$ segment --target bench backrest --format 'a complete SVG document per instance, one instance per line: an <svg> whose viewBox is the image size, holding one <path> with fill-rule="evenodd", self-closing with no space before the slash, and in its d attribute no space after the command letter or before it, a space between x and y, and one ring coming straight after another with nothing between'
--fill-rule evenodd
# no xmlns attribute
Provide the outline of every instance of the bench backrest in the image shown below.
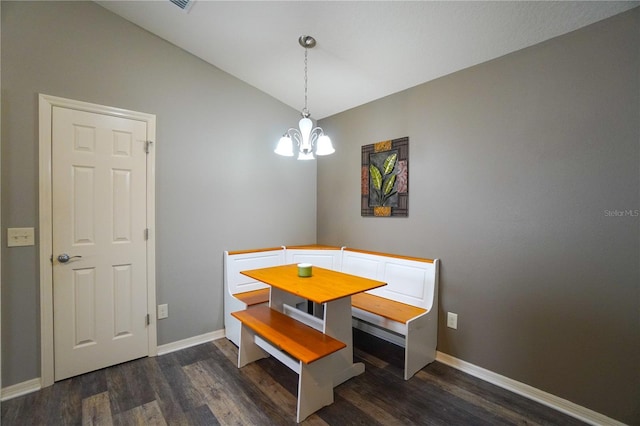
<svg viewBox="0 0 640 426"><path fill-rule="evenodd" d="M229 293L233 294L266 288L269 286L267 285L241 274L240 271L249 270L281 265L284 263L284 248L272 248L268 249L260 249L248 251L224 252L225 280L225 286Z"/></svg>
<svg viewBox="0 0 640 426"><path fill-rule="evenodd" d="M436 296L437 268L437 262L430 259L423 259L409 258L379 253L367 252L349 249L344 249L342 259L342 272L386 282L388 285L366 292L378 296L426 309L431 311Z"/></svg>
<svg viewBox="0 0 640 426"><path fill-rule="evenodd" d="M342 248L325 246L313 246L303 246L287 247L285 250L285 264L300 263L310 263L315 266L336 271L341 271Z"/></svg>
<svg viewBox="0 0 640 426"><path fill-rule="evenodd" d="M369 293L429 310L434 306L434 300L437 296L438 260L411 258L382 253L363 251L352 249L313 245L311 246L300 246L249 250L245 251L224 251L225 286L230 294L234 294L268 287L267 285L241 274L240 271L262 268L287 264L307 262L319 267L386 282L387 285L367 292Z"/></svg>

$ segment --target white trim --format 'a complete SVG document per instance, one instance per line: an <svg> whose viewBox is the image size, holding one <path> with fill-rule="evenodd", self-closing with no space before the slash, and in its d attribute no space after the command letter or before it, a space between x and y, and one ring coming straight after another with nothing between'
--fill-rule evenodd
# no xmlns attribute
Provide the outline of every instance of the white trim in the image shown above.
<svg viewBox="0 0 640 426"><path fill-rule="evenodd" d="M41 335L41 384L46 387L54 383L53 313L52 276L50 256L52 255L52 232L51 211L52 207L51 186L51 135L52 105L45 96L39 94L39 230L40 301Z"/></svg>
<svg viewBox="0 0 640 426"><path fill-rule="evenodd" d="M156 120L155 115L56 97L39 93L39 250L40 284L41 374L40 383L43 388L54 384L54 358L52 269L50 259L52 252L52 241L51 146L51 130L52 108L56 106L94 113L110 115L147 122L148 139L154 142L154 148L156 144ZM149 229L149 236L147 248L147 309L151 317L148 336L148 356L157 355L157 327L155 319L156 292L155 271L155 148L151 149L147 159L147 222Z"/></svg>
<svg viewBox="0 0 640 426"><path fill-rule="evenodd" d="M210 342L225 337L225 330L221 329L213 332L203 334L167 344L161 345L157 347L157 355L163 355L180 350L184 349L201 344Z"/></svg>
<svg viewBox="0 0 640 426"><path fill-rule="evenodd" d="M146 207L147 215L147 227L148 231L147 238L147 311L150 316L148 328L148 351L149 356L157 356L157 326L156 293L156 232L155 213L156 209L155 190L155 169L156 157L155 155L157 143L156 136L156 119L155 115L147 114L143 114L142 120L147 122L147 138L150 142L147 157L147 203ZM141 114L134 112L127 112L131 114Z"/></svg>
<svg viewBox="0 0 640 426"><path fill-rule="evenodd" d="M437 351L436 356L436 360L442 363L510 391L535 401L592 425L598 426L602 425L617 426L623 426L625 424L582 406L515 380L509 378L441 352Z"/></svg>
<svg viewBox="0 0 640 426"><path fill-rule="evenodd" d="M2 331L1 333L2 325L2 320L1 322L2 314L2 294L1 290L2 286L2 281L0 278L0 349L2 346ZM1 400L2 378L2 364L1 349L0 351L0 398ZM1 271L2 257L0 252L0 277L2 276ZM0 189L0 211L2 211L1 207L2 205L1 198L2 200L1 193ZM2 134L1 131L2 126L1 125L1 119L0 122L0 135ZM2 157L0 153L0 165ZM1 175L1 166L0 168L0 177ZM1 213L0 216L0 224L1 222ZM0 71L2 68L0 64ZM1 92L1 86L0 88L0 94ZM1 75L0 77L1 82ZM0 181L1 183L1 178ZM0 73L1 74L1 70Z"/></svg>
<svg viewBox="0 0 640 426"><path fill-rule="evenodd" d="M0 394L0 401L5 401L24 395L41 390L41 382L40 378L36 378L30 380L6 387L1 389Z"/></svg>

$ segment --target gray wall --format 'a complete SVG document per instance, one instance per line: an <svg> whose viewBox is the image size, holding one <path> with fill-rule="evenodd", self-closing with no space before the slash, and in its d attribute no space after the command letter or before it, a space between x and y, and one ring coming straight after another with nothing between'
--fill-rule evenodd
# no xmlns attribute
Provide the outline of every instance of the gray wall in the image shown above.
<svg viewBox="0 0 640 426"><path fill-rule="evenodd" d="M297 121L300 113L92 3L28 2L2 2L2 189L2 386L10 386L39 376L39 290L38 247L6 248L6 227L38 227L38 177L37 94L41 93L157 114L156 168L157 216L157 302L169 304L169 318L158 322L158 344L165 344L223 328L222 250L311 243L316 241L316 164L275 156L272 151L282 131Z"/></svg>
<svg viewBox="0 0 640 426"><path fill-rule="evenodd" d="M318 165L318 242L423 257L442 259L438 350L629 423L640 424L640 360L639 182L640 8L632 11L559 38L437 80L322 120L321 125L336 142L338 153ZM360 216L360 150L362 145L409 135L409 218L364 218ZM446 328L446 310L459 314L458 331ZM634 216L611 217L606 210L634 210Z"/></svg>
<svg viewBox="0 0 640 426"><path fill-rule="evenodd" d="M606 216L605 210L639 210L639 14L637 9L577 32L326 119L322 123L340 152L318 163L318 242L442 259L440 320L448 310L460 314L457 332L440 325L439 350L627 422L639 424L640 379L636 361L640 358L639 218ZM299 116L296 111L91 3L2 2L2 189L2 386L8 386L39 376L38 247L5 249L6 227L37 226L37 93L43 93L157 114L157 302L170 304L170 318L158 322L160 345L222 328L222 250L315 242L316 205L316 165L272 156L273 141ZM403 136L410 136L410 217L405 219L361 219L359 209L360 145Z"/></svg>

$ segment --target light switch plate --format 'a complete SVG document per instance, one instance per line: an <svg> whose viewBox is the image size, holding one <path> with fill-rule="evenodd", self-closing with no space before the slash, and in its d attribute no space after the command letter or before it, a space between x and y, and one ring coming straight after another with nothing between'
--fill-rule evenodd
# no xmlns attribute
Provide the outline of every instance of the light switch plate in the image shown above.
<svg viewBox="0 0 640 426"><path fill-rule="evenodd" d="M7 247L28 246L32 246L35 244L34 233L34 228L7 228Z"/></svg>
<svg viewBox="0 0 640 426"><path fill-rule="evenodd" d="M163 319L168 318L168 304L160 304L162 305L158 305L157 314L158 319Z"/></svg>

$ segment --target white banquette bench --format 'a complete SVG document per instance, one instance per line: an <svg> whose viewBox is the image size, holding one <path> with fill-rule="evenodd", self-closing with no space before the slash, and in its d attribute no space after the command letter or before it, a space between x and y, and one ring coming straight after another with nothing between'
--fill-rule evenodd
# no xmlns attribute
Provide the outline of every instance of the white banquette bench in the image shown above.
<svg viewBox="0 0 640 426"><path fill-rule="evenodd" d="M341 248L326 246L311 245L239 251L224 251L225 311L225 336L239 347L241 323L231 313L255 305L268 304L269 286L242 275L240 271L294 263L309 262L315 266L386 282L387 285L352 297L353 326L359 329L405 348L404 379L408 379L425 366L435 360L437 340L439 260L406 257L347 248Z"/></svg>

